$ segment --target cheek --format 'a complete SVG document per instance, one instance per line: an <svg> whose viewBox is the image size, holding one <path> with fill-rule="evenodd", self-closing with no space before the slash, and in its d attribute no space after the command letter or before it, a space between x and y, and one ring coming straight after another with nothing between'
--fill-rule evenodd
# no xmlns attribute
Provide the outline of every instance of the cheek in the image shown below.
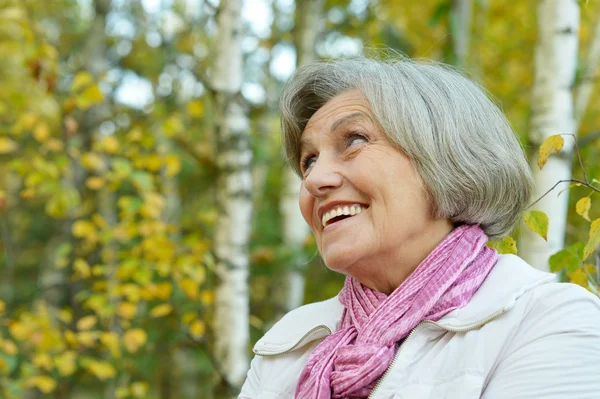
<svg viewBox="0 0 600 399"><path fill-rule="evenodd" d="M300 190L299 203L300 210L304 218L308 225L312 227L312 217L314 202L314 198L308 193L303 184Z"/></svg>

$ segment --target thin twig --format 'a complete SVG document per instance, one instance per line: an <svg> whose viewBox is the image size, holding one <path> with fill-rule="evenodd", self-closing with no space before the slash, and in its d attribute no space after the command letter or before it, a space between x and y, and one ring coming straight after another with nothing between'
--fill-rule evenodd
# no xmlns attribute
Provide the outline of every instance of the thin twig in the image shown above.
<svg viewBox="0 0 600 399"><path fill-rule="evenodd" d="M577 155L582 172L583 173L584 181L589 184L589 180L588 179L583 165L581 156L576 136L573 134L565 134L573 137L575 146L576 148Z"/></svg>
<svg viewBox="0 0 600 399"><path fill-rule="evenodd" d="M561 180L559 181L551 188L538 199L526 208L527 209L531 208L532 207L540 201L555 188L560 184L562 183L569 182L573 182L578 183L595 191L600 193L600 189L596 187L589 183L583 181L579 179L572 178L572 179Z"/></svg>

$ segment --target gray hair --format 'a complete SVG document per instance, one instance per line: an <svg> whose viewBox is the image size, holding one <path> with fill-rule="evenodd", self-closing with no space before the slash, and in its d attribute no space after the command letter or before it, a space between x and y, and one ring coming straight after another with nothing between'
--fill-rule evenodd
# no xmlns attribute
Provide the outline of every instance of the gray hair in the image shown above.
<svg viewBox="0 0 600 399"><path fill-rule="evenodd" d="M334 97L348 90L357 89L362 93L387 138L410 158L430 197L434 217L450 219L454 223L479 224L491 240L508 235L525 209L531 195L533 180L524 151L503 113L488 97L482 88L448 65L430 61L415 61L402 57L380 60L359 57L312 63L298 68L286 85L280 101L283 140L287 157L291 167L300 176L300 138L308 121L317 110Z"/></svg>

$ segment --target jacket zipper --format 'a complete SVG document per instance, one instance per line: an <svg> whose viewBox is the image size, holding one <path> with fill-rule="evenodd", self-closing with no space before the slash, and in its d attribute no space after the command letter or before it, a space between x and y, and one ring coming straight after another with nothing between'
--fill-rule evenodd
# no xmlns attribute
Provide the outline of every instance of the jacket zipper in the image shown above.
<svg viewBox="0 0 600 399"><path fill-rule="evenodd" d="M266 357L271 356L275 356L287 353L292 351L308 336L314 332L320 329L325 329L328 331L328 335L331 335L332 333L331 329L328 326L324 325L320 325L313 328L306 333L291 347L283 351L275 353L271 353L265 354L254 351L255 354L261 356Z"/></svg>
<svg viewBox="0 0 600 399"><path fill-rule="evenodd" d="M477 329L505 313L507 309L502 309L483 320L472 325L465 327L451 328L453 327L445 327L434 321L428 320L424 320L414 327L398 349L392 361L386 370L379 379L367 399L373 398L376 391L381 386L383 381L395 364L399 355L401 350L410 339L419 326L426 323L433 324L442 329L451 332L461 333Z"/></svg>

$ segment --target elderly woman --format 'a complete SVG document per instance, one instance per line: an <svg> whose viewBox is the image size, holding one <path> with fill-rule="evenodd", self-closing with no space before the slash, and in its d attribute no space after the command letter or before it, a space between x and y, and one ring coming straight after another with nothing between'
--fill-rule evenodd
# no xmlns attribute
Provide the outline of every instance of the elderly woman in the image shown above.
<svg viewBox="0 0 600 399"><path fill-rule="evenodd" d="M323 302L306 305L287 314L254 346L255 357L239 398L378 398L489 398L599 398L600 390L600 300L580 287L556 282L553 275L536 270L515 255L499 255L485 243L509 234L530 200L532 179L525 155L503 114L475 84L447 66L401 59L382 61L360 58L315 63L298 69L285 88L281 102L284 143L292 167L302 178L299 206L316 239L321 256L328 268L348 276L339 296Z"/></svg>

